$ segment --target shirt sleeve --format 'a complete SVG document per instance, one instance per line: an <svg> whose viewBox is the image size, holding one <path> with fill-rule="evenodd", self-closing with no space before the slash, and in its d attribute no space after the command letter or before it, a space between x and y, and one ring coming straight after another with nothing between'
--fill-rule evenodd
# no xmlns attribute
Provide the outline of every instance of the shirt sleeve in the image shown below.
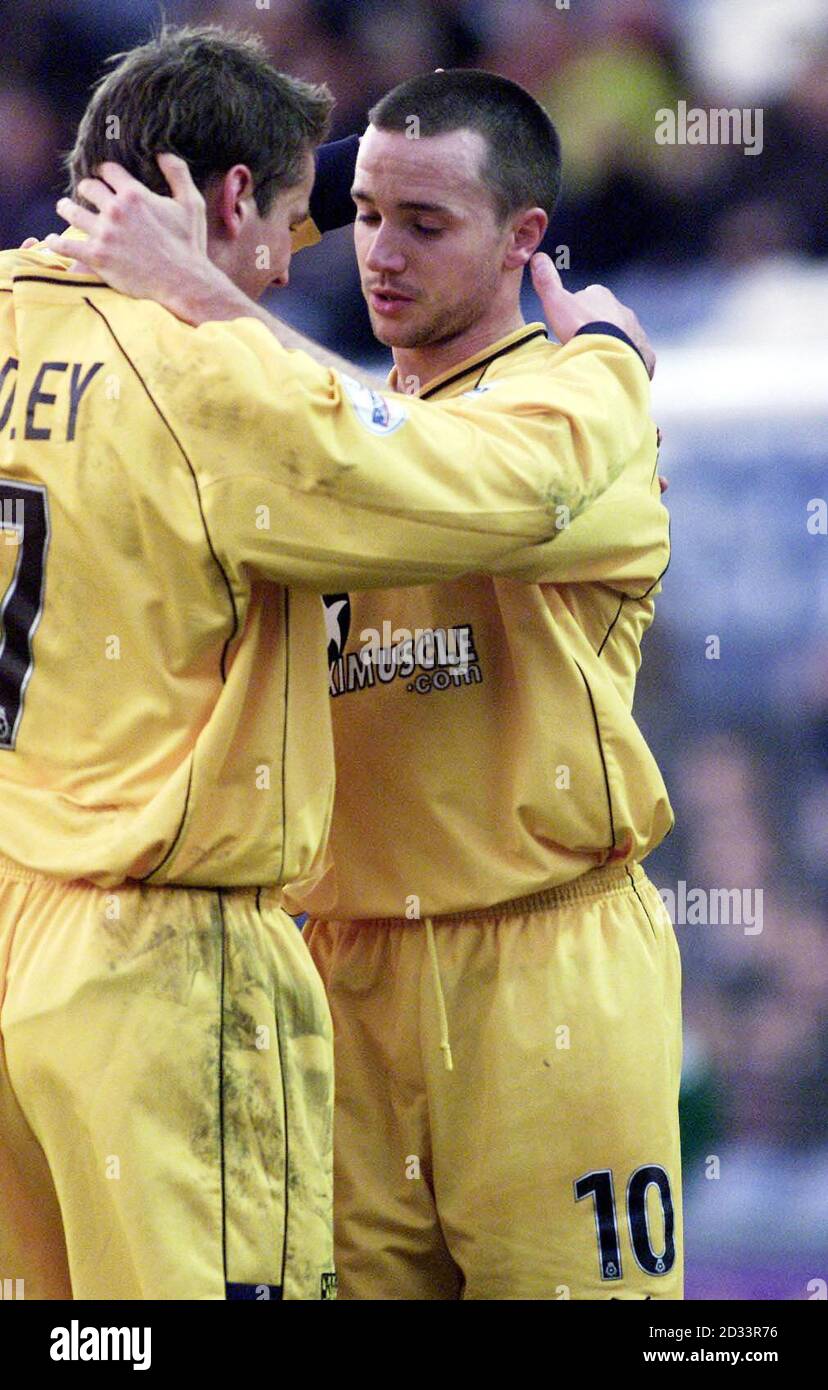
<svg viewBox="0 0 828 1390"><path fill-rule="evenodd" d="M352 223L355 219L356 209L351 194L360 137L354 135L340 140L326 143L319 147L315 154L315 179L310 201L310 215L321 234Z"/></svg>
<svg viewBox="0 0 828 1390"><path fill-rule="evenodd" d="M292 253L320 243L323 234L354 222L356 209L350 193L359 145L359 137L355 135L341 140L326 143L318 148L315 154L315 180L310 201L310 215L294 231L292 239Z"/></svg>
<svg viewBox="0 0 828 1390"><path fill-rule="evenodd" d="M498 575L535 583L603 583L631 596L643 597L662 576L670 560L669 515L662 501L657 475L656 428L653 424L614 482L574 519L562 508L557 519L559 534L555 539L511 553L496 564L492 571Z"/></svg>
<svg viewBox="0 0 828 1390"><path fill-rule="evenodd" d="M187 351L161 364L155 385L159 401L197 476L201 501L214 544L230 573L245 568L266 579L323 590L335 585L363 588L425 583L491 569L500 556L559 537L560 507L576 517L614 481L648 429L649 381L629 344L601 334L575 338L556 355L549 371L502 383L482 394L429 403L391 392L377 393L313 362L305 353L285 351L262 324L246 319L188 330Z"/></svg>

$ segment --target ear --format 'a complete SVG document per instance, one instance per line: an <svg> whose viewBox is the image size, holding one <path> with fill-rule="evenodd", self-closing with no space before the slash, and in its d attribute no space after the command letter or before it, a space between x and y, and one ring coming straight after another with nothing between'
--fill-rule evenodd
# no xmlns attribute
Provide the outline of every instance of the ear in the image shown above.
<svg viewBox="0 0 828 1390"><path fill-rule="evenodd" d="M504 268L511 269L522 268L526 266L540 244L547 230L549 219L545 211L536 206L519 214L513 220L504 258Z"/></svg>
<svg viewBox="0 0 828 1390"><path fill-rule="evenodd" d="M234 165L221 179L217 180L213 198L213 208L216 219L223 234L232 240L238 238L251 208L253 200L254 181L250 169L244 165Z"/></svg>

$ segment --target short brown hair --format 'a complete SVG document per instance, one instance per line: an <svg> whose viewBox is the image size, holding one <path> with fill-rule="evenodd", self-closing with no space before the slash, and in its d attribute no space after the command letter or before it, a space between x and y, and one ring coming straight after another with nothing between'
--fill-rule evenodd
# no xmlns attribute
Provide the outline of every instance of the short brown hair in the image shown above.
<svg viewBox="0 0 828 1390"><path fill-rule="evenodd" d="M463 129L475 131L486 139L487 152L480 175L491 191L497 215L503 222L515 212L537 205L551 216L561 187L561 157L559 136L548 114L524 88L509 79L478 69L450 69L412 77L392 89L369 111L369 121L380 130L407 131L412 116L419 118L418 135L424 138Z"/></svg>
<svg viewBox="0 0 828 1390"><path fill-rule="evenodd" d="M265 215L279 190L294 185L302 178L304 156L325 138L334 100L327 85L313 85L275 70L259 37L224 30L218 26L165 27L149 42L108 60L118 65L100 79L79 125L75 145L67 158L72 190L104 160L115 160L156 193L170 192L154 158L159 152L172 152L187 161L194 181L202 192L209 180L239 163L249 167L254 179L254 195L259 213Z"/></svg>

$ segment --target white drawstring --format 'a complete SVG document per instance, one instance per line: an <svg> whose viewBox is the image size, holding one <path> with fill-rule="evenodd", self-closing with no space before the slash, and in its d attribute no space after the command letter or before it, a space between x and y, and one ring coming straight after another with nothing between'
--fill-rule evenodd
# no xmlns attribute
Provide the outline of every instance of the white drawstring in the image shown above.
<svg viewBox="0 0 828 1390"><path fill-rule="evenodd" d="M439 1018L440 1030L440 1048L443 1054L446 1071L453 1071L453 1062L449 1037L447 1016L434 937L432 919L428 916L425 921L427 945L430 958Z"/></svg>

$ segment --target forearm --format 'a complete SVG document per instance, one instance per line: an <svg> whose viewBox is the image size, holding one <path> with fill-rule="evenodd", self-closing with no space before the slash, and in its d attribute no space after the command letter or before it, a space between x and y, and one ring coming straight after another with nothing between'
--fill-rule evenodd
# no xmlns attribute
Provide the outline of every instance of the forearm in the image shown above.
<svg viewBox="0 0 828 1390"><path fill-rule="evenodd" d="M302 350L320 365L350 376L374 390L383 385L378 379L299 332L252 300L222 271L211 263L205 262L204 269L180 286L174 303L168 305L179 318L195 326L208 322L233 320L244 317L256 319L266 327L287 350Z"/></svg>
<svg viewBox="0 0 828 1390"><path fill-rule="evenodd" d="M373 390L387 390L386 383L299 332L282 320L259 308L256 316L263 322L286 349L303 351L320 365L351 377Z"/></svg>

